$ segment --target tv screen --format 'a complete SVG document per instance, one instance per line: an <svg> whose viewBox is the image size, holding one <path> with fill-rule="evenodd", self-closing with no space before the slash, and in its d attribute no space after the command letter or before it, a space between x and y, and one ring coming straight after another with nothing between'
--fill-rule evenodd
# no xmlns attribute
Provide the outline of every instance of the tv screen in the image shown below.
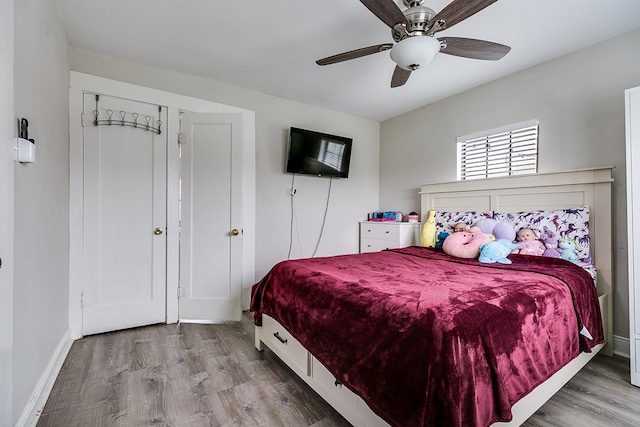
<svg viewBox="0 0 640 427"><path fill-rule="evenodd" d="M286 172L289 173L342 178L348 178L352 143L352 138L338 136L292 127L290 130Z"/></svg>

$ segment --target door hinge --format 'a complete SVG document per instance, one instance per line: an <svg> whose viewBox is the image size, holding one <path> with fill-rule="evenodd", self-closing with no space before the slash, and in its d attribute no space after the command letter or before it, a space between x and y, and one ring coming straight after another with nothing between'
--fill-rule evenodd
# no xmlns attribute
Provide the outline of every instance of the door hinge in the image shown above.
<svg viewBox="0 0 640 427"><path fill-rule="evenodd" d="M85 125L85 114L83 113L81 113L81 126L84 127Z"/></svg>
<svg viewBox="0 0 640 427"><path fill-rule="evenodd" d="M178 139L177 137L178 145L181 145L185 143L185 141L186 137L184 133L178 133Z"/></svg>
<svg viewBox="0 0 640 427"><path fill-rule="evenodd" d="M179 286L177 289L177 298L180 299L181 297L181 289Z"/></svg>
<svg viewBox="0 0 640 427"><path fill-rule="evenodd" d="M82 291L81 295L81 299L80 304L81 302L81 308L84 308L84 291Z"/></svg>

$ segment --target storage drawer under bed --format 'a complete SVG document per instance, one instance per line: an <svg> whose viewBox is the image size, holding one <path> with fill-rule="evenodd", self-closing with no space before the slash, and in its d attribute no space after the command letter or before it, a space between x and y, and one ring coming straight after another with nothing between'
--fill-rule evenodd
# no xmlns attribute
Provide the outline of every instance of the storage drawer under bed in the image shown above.
<svg viewBox="0 0 640 427"><path fill-rule="evenodd" d="M309 375L309 358L307 350L283 327L272 318L264 314L262 316L262 331L260 337L262 341L275 353L290 366L299 370L300 374Z"/></svg>

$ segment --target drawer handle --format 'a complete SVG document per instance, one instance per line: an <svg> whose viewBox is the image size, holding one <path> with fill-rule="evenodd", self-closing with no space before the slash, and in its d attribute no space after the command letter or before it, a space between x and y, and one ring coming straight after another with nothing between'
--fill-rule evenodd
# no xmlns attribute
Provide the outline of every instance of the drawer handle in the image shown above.
<svg viewBox="0 0 640 427"><path fill-rule="evenodd" d="M279 332L274 332L273 334L275 338L276 338L282 343L286 345L287 343L287 339L283 338L279 335Z"/></svg>
<svg viewBox="0 0 640 427"><path fill-rule="evenodd" d="M335 380L334 385L337 387L342 387L342 383L337 380Z"/></svg>
<svg viewBox="0 0 640 427"><path fill-rule="evenodd" d="M384 232L387 234L389 234L389 230L388 230Z"/></svg>

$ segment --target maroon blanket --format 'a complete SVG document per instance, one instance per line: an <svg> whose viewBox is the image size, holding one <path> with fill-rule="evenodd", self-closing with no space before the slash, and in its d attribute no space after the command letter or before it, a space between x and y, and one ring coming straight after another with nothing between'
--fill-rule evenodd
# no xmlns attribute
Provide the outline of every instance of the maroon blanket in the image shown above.
<svg viewBox="0 0 640 427"><path fill-rule="evenodd" d="M252 289L251 309L259 326L262 312L273 317L307 348L337 379L364 399L374 412L394 426L487 426L493 422L510 420L513 404L579 354L604 341L597 292L590 275L570 262L554 258L512 255L513 265L483 264L477 261L452 257L433 249L411 247L374 253L285 261L278 264ZM584 325L591 334L592 341L579 334Z"/></svg>

